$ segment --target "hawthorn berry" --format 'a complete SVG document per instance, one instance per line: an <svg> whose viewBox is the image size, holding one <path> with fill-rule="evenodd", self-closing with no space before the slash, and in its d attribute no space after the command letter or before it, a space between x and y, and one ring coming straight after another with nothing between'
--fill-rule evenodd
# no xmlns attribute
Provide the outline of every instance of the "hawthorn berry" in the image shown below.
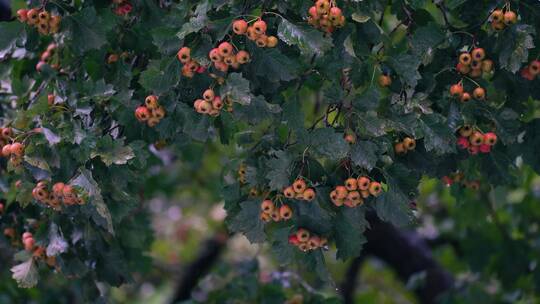
<svg viewBox="0 0 540 304"><path fill-rule="evenodd" d="M315 6L311 6L308 11L309 16L315 20L319 19L319 15L317 11L317 7Z"/></svg>
<svg viewBox="0 0 540 304"><path fill-rule="evenodd" d="M479 151L482 153L489 153L491 150L491 146L486 144L483 144L479 146Z"/></svg>
<svg viewBox="0 0 540 304"><path fill-rule="evenodd" d="M183 47L178 51L177 56L178 60L182 63L184 64L190 61L191 59L190 52L191 52L190 48L186 47Z"/></svg>
<svg viewBox="0 0 540 304"><path fill-rule="evenodd" d="M316 2L317 12L319 15L323 15L328 13L330 6L330 2L327 0L317 0Z"/></svg>
<svg viewBox="0 0 540 304"><path fill-rule="evenodd" d="M151 116L150 110L147 107L143 106L139 106L135 111L135 115L137 119L138 120L142 122L147 121Z"/></svg>
<svg viewBox="0 0 540 304"><path fill-rule="evenodd" d="M450 95L456 97L460 97L463 93L463 86L459 83L457 84L455 84L450 87Z"/></svg>
<svg viewBox="0 0 540 304"><path fill-rule="evenodd" d="M257 39L259 35L256 31L253 26L249 26L246 32L246 36L247 34L248 39L253 41Z"/></svg>
<svg viewBox="0 0 540 304"><path fill-rule="evenodd" d="M471 126L467 125L465 125L461 127L458 132L459 132L460 136L464 137L468 137L472 134L473 130Z"/></svg>
<svg viewBox="0 0 540 304"><path fill-rule="evenodd" d="M498 139L496 134L492 132L487 132L489 133L485 133L483 139L483 143L490 146L494 146L497 142Z"/></svg>
<svg viewBox="0 0 540 304"><path fill-rule="evenodd" d="M150 127L154 127L161 121L158 118L154 117L150 117L147 121L147 125Z"/></svg>
<svg viewBox="0 0 540 304"><path fill-rule="evenodd" d="M280 214L279 209L274 209L270 215L270 216L274 222L278 222L282 219L281 218Z"/></svg>
<svg viewBox="0 0 540 304"><path fill-rule="evenodd" d="M353 178L348 178L345 182L344 184L347 190L349 191L353 191L357 189L358 187L357 183L357 179Z"/></svg>
<svg viewBox="0 0 540 304"><path fill-rule="evenodd" d="M249 53L243 50L240 50L236 55L236 61L241 64L245 64L245 63L249 62L250 58L250 57Z"/></svg>
<svg viewBox="0 0 540 304"><path fill-rule="evenodd" d="M233 53L232 55L228 56L223 59L224 63L230 66L233 66L236 62L236 57Z"/></svg>
<svg viewBox="0 0 540 304"><path fill-rule="evenodd" d="M478 87L474 89L473 93L473 97L478 100L484 100L485 96L485 89L481 87Z"/></svg>
<svg viewBox="0 0 540 304"><path fill-rule="evenodd" d="M0 135L5 138L11 138L13 134L13 132L12 128L8 127L6 127L1 129L1 133Z"/></svg>
<svg viewBox="0 0 540 304"><path fill-rule="evenodd" d="M158 101L158 97L154 95L150 95L145 98L145 105L148 109L152 110L157 108L159 105Z"/></svg>
<svg viewBox="0 0 540 304"><path fill-rule="evenodd" d="M278 39L274 36L268 36L267 38L266 45L267 47L272 48L276 46L277 46L278 42Z"/></svg>
<svg viewBox="0 0 540 304"><path fill-rule="evenodd" d="M332 23L335 23L339 21L342 15L342 12L340 8L336 7L331 7L329 11L329 18Z"/></svg>
<svg viewBox="0 0 540 304"><path fill-rule="evenodd" d="M222 59L222 57L220 52L218 48L213 48L209 53L209 57L212 62L217 63L215 62L220 62Z"/></svg>
<svg viewBox="0 0 540 304"><path fill-rule="evenodd" d="M381 87L387 87L391 85L392 81L389 75L383 74L384 75L380 75L378 79L378 82Z"/></svg>
<svg viewBox="0 0 540 304"><path fill-rule="evenodd" d="M222 109L224 105L220 96L215 96L212 102L213 109L214 108L218 110Z"/></svg>
<svg viewBox="0 0 540 304"><path fill-rule="evenodd" d="M361 190L368 190L371 182L369 178L365 176L362 176L357 179L358 188Z"/></svg>
<svg viewBox="0 0 540 304"><path fill-rule="evenodd" d="M485 57L485 52L483 48L476 48L472 50L471 55L473 60L478 61L482 61Z"/></svg>
<svg viewBox="0 0 540 304"><path fill-rule="evenodd" d="M296 234L293 234L289 236L288 240L289 244L295 245L295 246L299 244L300 243Z"/></svg>
<svg viewBox="0 0 540 304"><path fill-rule="evenodd" d="M344 137L344 139L347 143L352 144L356 143L356 135L353 133L346 133Z"/></svg>
<svg viewBox="0 0 540 304"><path fill-rule="evenodd" d="M265 33L267 29L267 25L265 21L261 20L258 20L253 24L253 28L255 32L259 35L261 35Z"/></svg>
<svg viewBox="0 0 540 304"><path fill-rule="evenodd" d="M403 140L403 143L404 147L408 150L414 150L416 146L416 142L413 138L407 137Z"/></svg>
<svg viewBox="0 0 540 304"><path fill-rule="evenodd" d="M151 111L152 113L153 118L155 118L159 120L163 119L165 116L165 111L163 107L159 106L157 108Z"/></svg>
<svg viewBox="0 0 540 304"><path fill-rule="evenodd" d="M335 189L337 195L337 199L345 199L347 197L348 191L346 187L344 186L337 186Z"/></svg>
<svg viewBox="0 0 540 304"><path fill-rule="evenodd" d="M469 154L474 155L478 154L479 152L479 146L471 145L466 149L468 150Z"/></svg>
<svg viewBox="0 0 540 304"><path fill-rule="evenodd" d="M273 202L270 200L263 200L263 202L261 204L261 209L264 213L271 214L273 211L275 207Z"/></svg>
<svg viewBox="0 0 540 304"><path fill-rule="evenodd" d="M297 178L293 184L293 188L296 193L302 193L306 190L307 186L306 182L301 178Z"/></svg>
<svg viewBox="0 0 540 304"><path fill-rule="evenodd" d="M477 131L474 131L469 138L470 141L472 145L477 146L481 145L483 142L484 136L481 132Z"/></svg>
<svg viewBox="0 0 540 304"><path fill-rule="evenodd" d="M37 23L38 21L39 16L39 12L37 9L33 8L27 11L27 22L29 25L33 25Z"/></svg>
<svg viewBox="0 0 540 304"><path fill-rule="evenodd" d="M262 35L259 35L255 42L258 47L263 48L267 46L267 39L268 37L264 34L260 34Z"/></svg>
<svg viewBox="0 0 540 304"><path fill-rule="evenodd" d="M296 236L299 242L303 243L308 241L310 237L310 232L307 230L303 228L297 229Z"/></svg>
<svg viewBox="0 0 540 304"><path fill-rule="evenodd" d="M213 90L212 89L208 89L204 91L203 95L203 99L209 102L213 101L215 96L215 94Z"/></svg>
<svg viewBox="0 0 540 304"><path fill-rule="evenodd" d="M464 102L464 103L469 101L471 100L471 96L468 92L464 92L461 96L460 100L462 101L460 102Z"/></svg>
<svg viewBox="0 0 540 304"><path fill-rule="evenodd" d="M292 186L288 186L290 187L286 187L283 192L285 197L290 198L294 198L295 196L295 192Z"/></svg>
<svg viewBox="0 0 540 304"><path fill-rule="evenodd" d="M280 216L283 220L287 220L291 219L293 214L292 210L289 206L284 204L279 208L279 212Z"/></svg>
<svg viewBox="0 0 540 304"><path fill-rule="evenodd" d="M533 60L529 65L528 69L529 73L533 76L537 76L540 72L540 60Z"/></svg>
<svg viewBox="0 0 540 304"><path fill-rule="evenodd" d="M471 69L469 65L465 65L461 63L459 63L456 65L456 69L459 73L463 74L467 74L469 73Z"/></svg>
<svg viewBox="0 0 540 304"><path fill-rule="evenodd" d="M457 143L458 147L462 148L460 149L465 149L469 147L470 145L470 143L468 137L465 137L463 136L458 138Z"/></svg>
<svg viewBox="0 0 540 304"><path fill-rule="evenodd" d="M23 240L24 249L27 251L31 251L33 250L35 245L35 241L33 237L29 237Z"/></svg>
<svg viewBox="0 0 540 304"><path fill-rule="evenodd" d="M20 22L26 22L27 20L27 18L28 10L24 9L20 9L16 11L17 17Z"/></svg>
<svg viewBox="0 0 540 304"><path fill-rule="evenodd" d="M11 151L11 144L6 144L6 145L2 147L2 156L7 157L9 157L10 156L12 152Z"/></svg>
<svg viewBox="0 0 540 304"><path fill-rule="evenodd" d="M504 18L504 14L502 10L498 9L497 9L493 11L491 15L491 18L493 22L502 22Z"/></svg>
<svg viewBox="0 0 540 304"><path fill-rule="evenodd" d="M244 20L240 19L235 21L234 22L232 27L235 34L240 35L244 35L246 32L248 27L248 23Z"/></svg>
<svg viewBox="0 0 540 304"><path fill-rule="evenodd" d="M232 54L233 53L233 49L232 45L228 42L222 42L218 47L219 53L221 57L226 57Z"/></svg>
<svg viewBox="0 0 540 304"><path fill-rule="evenodd" d="M492 29L496 31L499 31L504 29L505 27L505 23L503 22L492 22L491 25Z"/></svg>
<svg viewBox="0 0 540 304"><path fill-rule="evenodd" d="M303 193L303 199L307 201L312 201L315 197L316 195L314 190L310 188L307 188Z"/></svg>
<svg viewBox="0 0 540 304"><path fill-rule="evenodd" d="M381 184L378 182L374 182L376 181L372 182L371 182L369 186L369 193L374 196L378 196L381 193L382 189Z"/></svg>
<svg viewBox="0 0 540 304"><path fill-rule="evenodd" d="M214 65L219 71L224 72L224 73L228 71L229 66L225 63L220 61L221 62L215 62Z"/></svg>
<svg viewBox="0 0 540 304"><path fill-rule="evenodd" d="M517 16L515 12L508 10L510 11L505 12L503 18L504 24L508 25L515 24L517 21Z"/></svg>
<svg viewBox="0 0 540 304"><path fill-rule="evenodd" d="M470 65L472 59L470 54L468 53L461 53L459 57L459 63L463 64L464 65Z"/></svg>
<svg viewBox="0 0 540 304"><path fill-rule="evenodd" d="M534 80L535 76L530 73L530 67L526 67L521 70L520 75L524 78L530 81Z"/></svg>
<svg viewBox="0 0 540 304"><path fill-rule="evenodd" d="M311 235L308 241L308 245L313 249L319 248L320 244L320 237L315 235Z"/></svg>
<svg viewBox="0 0 540 304"><path fill-rule="evenodd" d="M353 207L357 205L361 200L361 196L359 192L357 191L353 191L349 192L346 199L347 201L351 201L353 203Z"/></svg>
<svg viewBox="0 0 540 304"><path fill-rule="evenodd" d="M403 154L407 152L407 149L405 147L403 142L398 142L394 144L394 150L396 154Z"/></svg>

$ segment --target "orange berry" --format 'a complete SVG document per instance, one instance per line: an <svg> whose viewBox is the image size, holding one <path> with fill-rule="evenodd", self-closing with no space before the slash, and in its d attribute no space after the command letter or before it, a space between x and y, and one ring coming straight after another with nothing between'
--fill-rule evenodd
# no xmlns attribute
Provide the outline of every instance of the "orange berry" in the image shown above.
<svg viewBox="0 0 540 304"><path fill-rule="evenodd" d="M213 48L209 53L209 57L212 62L216 63L221 61L222 59L221 53L220 52L218 48Z"/></svg>
<svg viewBox="0 0 540 304"><path fill-rule="evenodd" d="M290 187L285 188L283 192L285 197L290 198L294 198L295 196L295 192L292 186L288 186Z"/></svg>
<svg viewBox="0 0 540 304"><path fill-rule="evenodd" d="M277 46L278 42L278 39L274 36L268 36L267 38L266 45L267 47L272 48L276 46Z"/></svg>
<svg viewBox="0 0 540 304"><path fill-rule="evenodd" d="M259 35L261 35L265 33L267 29L267 27L266 22L262 20L258 20L253 24L253 28L255 32Z"/></svg>
<svg viewBox="0 0 540 304"><path fill-rule="evenodd" d="M64 183L60 182L54 184L52 189L54 194L58 196L62 196L63 194L63 189L65 185Z"/></svg>
<svg viewBox="0 0 540 304"><path fill-rule="evenodd" d="M314 235L310 237L308 241L308 245L313 249L319 248L320 246L320 238L317 236Z"/></svg>
<svg viewBox="0 0 540 304"><path fill-rule="evenodd" d="M461 96L460 100L462 101L460 102L464 102L464 103L469 101L471 100L471 96L468 92L464 92Z"/></svg>
<svg viewBox="0 0 540 304"><path fill-rule="evenodd" d="M282 205L279 209L279 213L281 218L284 220L288 220L291 218L292 218L293 213L291 208L287 205Z"/></svg>
<svg viewBox="0 0 540 304"><path fill-rule="evenodd" d="M178 60L184 64L190 61L191 60L190 51L191 51L190 48L186 47L183 47L178 51L177 56Z"/></svg>
<svg viewBox="0 0 540 304"><path fill-rule="evenodd" d="M9 157L10 156L12 152L11 151L11 144L8 144L2 147L2 156L7 157Z"/></svg>
<svg viewBox="0 0 540 304"><path fill-rule="evenodd" d="M460 97L463 93L463 86L460 84L455 84L450 87L450 95L454 97Z"/></svg>
<svg viewBox="0 0 540 304"><path fill-rule="evenodd" d="M24 9L20 9L15 13L17 13L17 17L20 22L24 22L27 21L27 16L28 10Z"/></svg>
<svg viewBox="0 0 540 304"><path fill-rule="evenodd" d="M473 97L478 100L483 100L485 97L485 89L481 87L478 87L474 89L473 93Z"/></svg>
<svg viewBox="0 0 540 304"><path fill-rule="evenodd" d="M233 54L233 49L232 45L228 42L222 42L218 47L219 53L221 56L222 57L227 57Z"/></svg>
<svg viewBox="0 0 540 304"><path fill-rule="evenodd" d="M250 57L249 53L243 50L240 50L236 55L236 61L241 64L245 64L245 63L249 62L250 58Z"/></svg>
<svg viewBox="0 0 540 304"><path fill-rule="evenodd" d="M489 145L489 146L493 146L496 144L497 140L498 139L496 134L492 132L487 132L489 133L484 134L483 143Z"/></svg>
<svg viewBox="0 0 540 304"><path fill-rule="evenodd" d="M353 178L348 178L345 182L344 184L347 190L350 191L356 190L358 186L357 183L357 179Z"/></svg>
<svg viewBox="0 0 540 304"><path fill-rule="evenodd" d="M273 202L270 200L263 200L263 202L261 204L261 209L264 213L271 214L273 211L275 207Z"/></svg>
<svg viewBox="0 0 540 304"><path fill-rule="evenodd" d="M296 193L302 193L306 190L307 186L306 182L301 178L298 178L293 184L293 188Z"/></svg>
<svg viewBox="0 0 540 304"><path fill-rule="evenodd" d="M504 15L503 20L504 18L504 23L507 25L515 24L517 21L517 16L515 12L511 11L507 11Z"/></svg>
<svg viewBox="0 0 540 304"><path fill-rule="evenodd" d="M472 58L470 54L468 53L462 53L459 57L459 62L464 65L469 65L471 62Z"/></svg>
<svg viewBox="0 0 540 304"><path fill-rule="evenodd" d="M493 61L489 59L487 59L482 61L482 71L488 73L492 71L493 67Z"/></svg>
<svg viewBox="0 0 540 304"><path fill-rule="evenodd" d="M203 96L204 100L208 101L210 102L214 100L215 94L213 90L212 89L208 89L204 91Z"/></svg>
<svg viewBox="0 0 540 304"><path fill-rule="evenodd" d="M272 213L270 215L273 221L275 222L279 222L281 219L280 212L279 214L279 209L274 209Z"/></svg>
<svg viewBox="0 0 540 304"><path fill-rule="evenodd" d="M369 178L365 176L362 176L357 179L358 188L361 190L368 190L371 182Z"/></svg>
<svg viewBox="0 0 540 304"><path fill-rule="evenodd" d="M301 228L297 230L296 235L299 242L304 243L308 241L310 237L310 232L305 229Z"/></svg>
<svg viewBox="0 0 540 304"><path fill-rule="evenodd" d="M135 115L137 119L138 120L142 122L147 121L151 116L151 114L148 108L144 106L139 106L135 111Z"/></svg>
<svg viewBox="0 0 540 304"><path fill-rule="evenodd" d="M416 146L416 142L415 139L408 137L406 137L403 141L404 148L406 148L408 150L414 150Z"/></svg>
<svg viewBox="0 0 540 304"><path fill-rule="evenodd" d="M378 182L374 182L376 181L372 182L371 181L369 188L369 193L374 196L378 196L381 193L382 189L381 184Z"/></svg>
<svg viewBox="0 0 540 304"><path fill-rule="evenodd" d="M465 125L461 127L458 132L459 132L460 136L464 137L468 137L472 134L473 130L471 126L467 125Z"/></svg>
<svg viewBox="0 0 540 304"><path fill-rule="evenodd" d="M261 34L255 41L256 45L261 48L263 48L267 46L267 36L265 34Z"/></svg>
<svg viewBox="0 0 540 304"><path fill-rule="evenodd" d="M248 27L248 23L244 20L240 19L235 21L234 22L232 28L233 28L233 32L238 35L242 35L246 33Z"/></svg>
<svg viewBox="0 0 540 304"><path fill-rule="evenodd" d="M24 144L17 142L16 142L11 145L11 153L17 156L22 156L25 148Z"/></svg>
<svg viewBox="0 0 540 304"><path fill-rule="evenodd" d="M257 39L259 35L256 31L253 26L249 26L251 27L248 27L246 34L248 38L249 39L253 41Z"/></svg>
<svg viewBox="0 0 540 304"><path fill-rule="evenodd" d="M403 142L399 142L394 144L394 150L396 154L404 154L408 151L407 150L404 145Z"/></svg>
<svg viewBox="0 0 540 304"><path fill-rule="evenodd" d="M480 61L484 59L485 57L485 52L483 48L476 48L471 51L472 58L473 60Z"/></svg>
<svg viewBox="0 0 540 304"><path fill-rule="evenodd" d="M482 144L483 144L484 139L484 135L480 132L476 131L474 131L469 138L470 143L475 146L479 146Z"/></svg>
<svg viewBox="0 0 540 304"><path fill-rule="evenodd" d="M317 7L315 6L311 6L308 11L309 14L311 18L316 19L320 18L319 17L317 10Z"/></svg>
<svg viewBox="0 0 540 304"><path fill-rule="evenodd" d="M529 65L528 70L531 75L534 76L538 75L540 72L540 60L533 60Z"/></svg>
<svg viewBox="0 0 540 304"><path fill-rule="evenodd" d="M391 76L386 75L382 74L384 75L380 75L378 79L378 82L381 87L387 87L391 85L392 81L390 77Z"/></svg>
<svg viewBox="0 0 540 304"><path fill-rule="evenodd" d="M504 14L502 10L498 9L496 10L494 10L491 15L491 18L493 22L499 22L503 21L504 17Z"/></svg>
<svg viewBox="0 0 540 304"><path fill-rule="evenodd" d="M337 199L345 199L348 193L348 191L346 187L344 186L337 186L335 189L337 195Z"/></svg>
<svg viewBox="0 0 540 304"><path fill-rule="evenodd" d="M307 201L311 201L315 198L316 194L314 190L315 189L309 188L303 192L303 199Z"/></svg>
<svg viewBox="0 0 540 304"><path fill-rule="evenodd" d="M33 25L38 23L39 16L39 12L37 9L33 8L29 10L28 9L27 16L27 20L26 20L29 25Z"/></svg>

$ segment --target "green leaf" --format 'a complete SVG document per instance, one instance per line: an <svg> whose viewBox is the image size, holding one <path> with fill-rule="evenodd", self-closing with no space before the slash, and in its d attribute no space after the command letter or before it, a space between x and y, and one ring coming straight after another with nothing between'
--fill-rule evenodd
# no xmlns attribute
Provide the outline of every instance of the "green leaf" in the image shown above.
<svg viewBox="0 0 540 304"><path fill-rule="evenodd" d="M207 12L209 9L208 5L208 1L204 1L198 4L193 17L190 18L189 22L184 23L184 24L180 30L176 35L179 39L184 39L188 34L196 32L200 30L205 27L207 20Z"/></svg>
<svg viewBox="0 0 540 304"><path fill-rule="evenodd" d="M272 82L285 81L289 81L298 77L299 65L297 61L290 59L274 48L272 49L260 49L258 47L252 57L252 61L249 66L255 70L257 76L265 77L267 79Z"/></svg>
<svg viewBox="0 0 540 304"><path fill-rule="evenodd" d="M533 26L522 24L511 26L508 30L504 31L499 40L496 48L499 53L499 62L501 67L515 74L521 67L523 62L527 62L530 49L534 48L534 41L532 35L535 34L535 30Z"/></svg>
<svg viewBox="0 0 540 304"><path fill-rule="evenodd" d="M33 258L31 258L24 262L20 264L14 266L9 270L13 273L12 277L17 283L20 288L31 288L37 285L39 277L38 271Z"/></svg>
<svg viewBox="0 0 540 304"><path fill-rule="evenodd" d="M251 103L253 96L250 91L249 85L249 81L243 78L241 73L230 73L224 85L221 89L222 98L225 95L233 101L243 105L247 105Z"/></svg>
<svg viewBox="0 0 540 304"><path fill-rule="evenodd" d="M268 186L273 190L282 191L285 187L289 185L289 181L291 173L292 157L285 151L278 150L271 152L272 157L266 162L266 166L268 170L266 177L268 181Z"/></svg>
<svg viewBox="0 0 540 304"><path fill-rule="evenodd" d="M53 146L57 144L61 141L61 137L48 128L42 127L42 131L50 146Z"/></svg>
<svg viewBox="0 0 540 304"><path fill-rule="evenodd" d="M141 73L139 82L148 92L154 92L159 95L168 91L178 83L180 79L181 69L180 63L174 55L169 57L166 57L162 60L153 60L145 71Z"/></svg>
<svg viewBox="0 0 540 304"><path fill-rule="evenodd" d="M378 159L377 155L378 149L377 145L372 142L368 141L359 141L351 147L351 159L355 164L368 170L371 170L375 166Z"/></svg>
<svg viewBox="0 0 540 304"><path fill-rule="evenodd" d="M409 85L413 88L417 86L418 80L422 79L418 70L420 65L422 61L420 57L415 55L405 54L400 54L395 57L391 57L388 63L389 63L396 73L399 77L400 75L401 81Z"/></svg>
<svg viewBox="0 0 540 304"><path fill-rule="evenodd" d="M397 182L390 177L387 177L388 190L377 197L374 204L377 214L382 220L387 221L396 226L401 227L410 224L412 218L412 214L409 205L409 198L401 190Z"/></svg>
<svg viewBox="0 0 540 304"><path fill-rule="evenodd" d="M24 24L20 22L16 21L10 22L0 22L0 53L10 50L14 46L18 39L25 39L26 37L24 29Z"/></svg>
<svg viewBox="0 0 540 304"><path fill-rule="evenodd" d="M79 12L65 18L62 22L67 24L67 28L69 29L69 36L72 43L71 44L75 51L80 54L93 49L99 49L107 43L106 33L106 29L104 26L104 22L101 18L97 16L96 12L93 6L87 6Z"/></svg>
<svg viewBox="0 0 540 304"><path fill-rule="evenodd" d="M342 134L337 132L332 128L319 128L312 131L310 136L307 137L308 143L310 150L321 156L326 157L330 159L335 160L343 158L347 155L349 149L349 145L344 139Z"/></svg>
<svg viewBox="0 0 540 304"><path fill-rule="evenodd" d="M337 250L337 254L336 255L338 259L347 260L345 259L356 257L360 255L362 247L367 241L363 233L369 225L366 219L365 220L364 208L360 207L356 208L341 208L333 222L334 222L334 232Z"/></svg>
<svg viewBox="0 0 540 304"><path fill-rule="evenodd" d="M113 141L112 137L107 135L101 138L97 143L96 150L91 152L91 158L100 157L103 162L108 166L110 166L113 164L118 165L122 165L127 163L131 159L135 157L135 155L131 147L124 145L124 139L116 139Z"/></svg>
<svg viewBox="0 0 540 304"><path fill-rule="evenodd" d="M88 195L90 199L90 203L95 207L98 214L101 217L99 218L94 217L94 221L98 224L106 228L109 233L114 235L114 231L112 219L110 212L102 197L101 190L98 184L92 176L92 172L85 168L79 168L79 174L74 178L70 182L71 185L78 186L85 190Z"/></svg>
<svg viewBox="0 0 540 304"><path fill-rule="evenodd" d="M425 115L419 120L420 126L423 132L424 136L424 144L427 152L434 151L438 154L452 153L456 151L455 137L452 130L444 123L444 118L436 113L431 115Z"/></svg>
<svg viewBox="0 0 540 304"><path fill-rule="evenodd" d="M281 108L276 104L267 103L263 96L259 95L259 96L252 98L250 104L237 108L234 113L235 116L252 124L256 124L260 123L266 119L272 118L272 114L275 114L281 112Z"/></svg>
<svg viewBox="0 0 540 304"><path fill-rule="evenodd" d="M302 25L296 25L285 19L281 19L277 32L280 39L289 45L295 45L299 47L300 51L303 55L311 56L314 54L320 56L333 46L332 40L327 36L324 36L323 33L311 27Z"/></svg>
<svg viewBox="0 0 540 304"><path fill-rule="evenodd" d="M428 23L428 24L415 30L413 36L412 34L411 43L412 49L414 54L420 56L426 56L426 53L432 53L439 44L443 42L445 37L444 32L440 29L438 25L434 23Z"/></svg>
<svg viewBox="0 0 540 304"><path fill-rule="evenodd" d="M371 87L360 94L355 96L352 103L355 108L361 111L376 110L379 104L379 101L381 98L379 90L375 87Z"/></svg>
<svg viewBox="0 0 540 304"><path fill-rule="evenodd" d="M264 242L266 238L264 232L264 225L263 221L259 218L260 212L260 202L255 200L250 200L240 203L240 211L233 217L229 223L229 229L234 232L240 232L244 234L252 243L259 243Z"/></svg>

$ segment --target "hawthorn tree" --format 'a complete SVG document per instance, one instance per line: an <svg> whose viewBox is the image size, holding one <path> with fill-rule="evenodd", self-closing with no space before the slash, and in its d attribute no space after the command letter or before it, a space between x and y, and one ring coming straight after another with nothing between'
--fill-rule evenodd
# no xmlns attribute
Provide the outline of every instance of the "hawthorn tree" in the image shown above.
<svg viewBox="0 0 540 304"><path fill-rule="evenodd" d="M171 154L185 164L179 168L204 181L208 191L223 198L230 233L243 233L253 243L268 243L280 265L299 265L324 281L331 281L325 262L325 251L335 252L335 258L345 260L358 257L366 245L370 214L397 227L411 224L421 178L437 178L449 185L456 200L483 200L503 187L521 184L518 173L525 165L540 173L538 100L540 96L538 38L540 7L537 1L420 0L358 1L170 1L130 0L68 2L59 0L29 1L10 21L0 22L2 157L0 225L3 231L2 242L12 248L11 275L20 287L36 287L40 273L76 279L88 300L99 296L96 281L115 286L131 281L131 273L149 268L146 252L152 239L145 203L157 190L149 185L154 169L169 165ZM530 271L533 283L530 292L538 291L538 272L526 265L507 270L504 283L510 291L521 285L513 280L522 271ZM199 158L211 152L223 163L220 176L207 181ZM504 240L516 246L515 257L527 257L536 245L515 239L504 232ZM498 219L492 207L474 211L479 222Z"/></svg>

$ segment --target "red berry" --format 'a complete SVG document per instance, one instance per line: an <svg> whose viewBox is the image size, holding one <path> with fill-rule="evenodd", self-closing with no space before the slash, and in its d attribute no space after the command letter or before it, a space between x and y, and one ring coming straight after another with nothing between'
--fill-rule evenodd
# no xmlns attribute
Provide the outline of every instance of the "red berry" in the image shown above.
<svg viewBox="0 0 540 304"><path fill-rule="evenodd" d="M150 118L151 114L147 107L143 106L139 106L135 111L135 115L138 120L142 122L146 121Z"/></svg>
<svg viewBox="0 0 540 304"><path fill-rule="evenodd" d="M482 153L489 153L491 150L491 146L486 144L483 144L479 146L479 151Z"/></svg>
<svg viewBox="0 0 540 304"><path fill-rule="evenodd" d="M461 149L465 149L469 147L470 145L469 139L466 137L461 137L457 139L457 144Z"/></svg>

